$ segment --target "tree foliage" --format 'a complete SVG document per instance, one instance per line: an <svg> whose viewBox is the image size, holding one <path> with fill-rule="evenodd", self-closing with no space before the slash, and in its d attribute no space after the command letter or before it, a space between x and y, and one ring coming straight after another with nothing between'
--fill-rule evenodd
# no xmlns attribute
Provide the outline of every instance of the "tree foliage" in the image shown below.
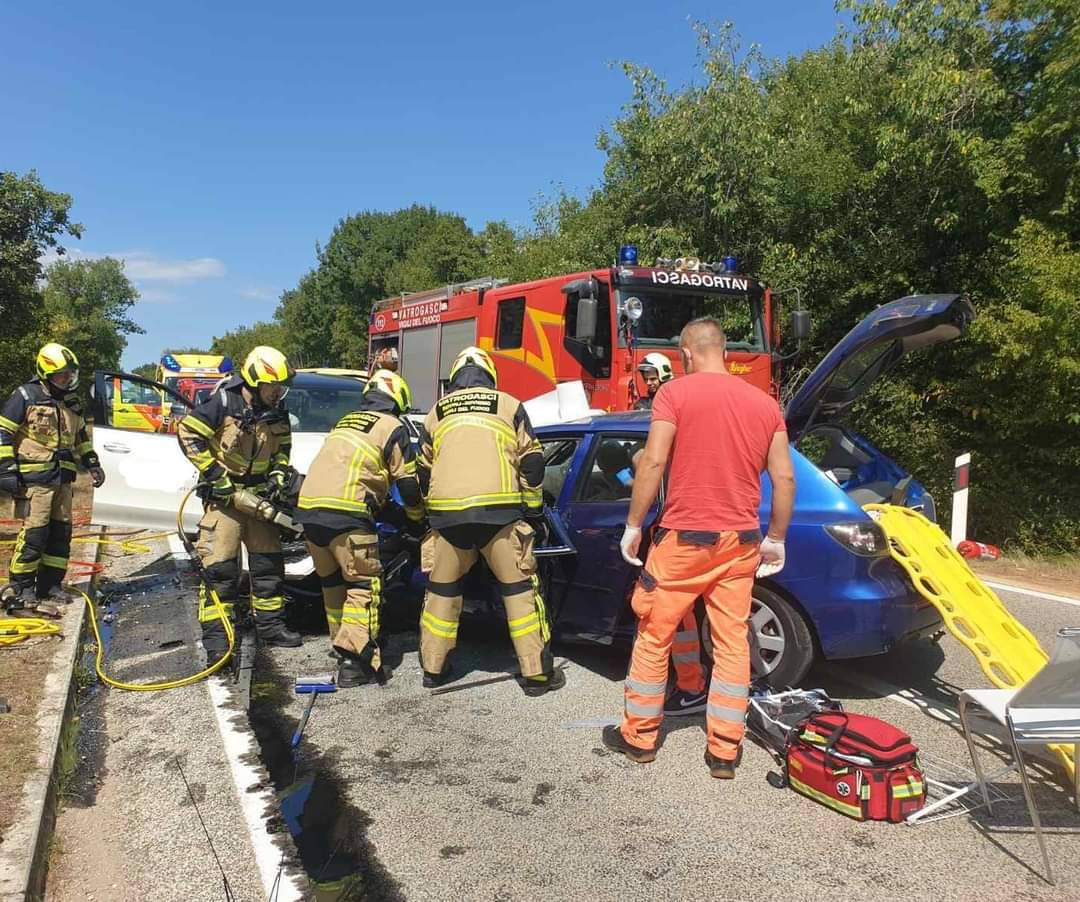
<svg viewBox="0 0 1080 902"><path fill-rule="evenodd" d="M140 296L124 273L122 262L112 258L101 258L96 260L56 261L47 268L43 297L50 338L71 348L75 353L84 372L91 373L96 369L117 369L129 334L143 334L143 329L130 318L130 311Z"/></svg>
<svg viewBox="0 0 1080 902"><path fill-rule="evenodd" d="M46 338L42 296L37 284L43 274L41 258L49 250L61 255L64 249L61 243L65 235L79 238L83 227L69 219L70 195L48 191L41 183L36 173L32 171L23 177L11 172L0 172L0 324L0 385L7 386L25 380L33 373L33 355Z"/></svg>

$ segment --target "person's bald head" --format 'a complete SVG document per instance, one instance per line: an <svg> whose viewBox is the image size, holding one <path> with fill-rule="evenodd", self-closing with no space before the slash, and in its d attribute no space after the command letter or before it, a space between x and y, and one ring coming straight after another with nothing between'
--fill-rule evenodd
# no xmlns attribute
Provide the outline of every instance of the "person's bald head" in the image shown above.
<svg viewBox="0 0 1080 902"><path fill-rule="evenodd" d="M679 342L684 361L684 368L687 373L698 371L726 371L725 359L726 349L726 336L719 321L711 317L701 317L690 322L682 329Z"/></svg>

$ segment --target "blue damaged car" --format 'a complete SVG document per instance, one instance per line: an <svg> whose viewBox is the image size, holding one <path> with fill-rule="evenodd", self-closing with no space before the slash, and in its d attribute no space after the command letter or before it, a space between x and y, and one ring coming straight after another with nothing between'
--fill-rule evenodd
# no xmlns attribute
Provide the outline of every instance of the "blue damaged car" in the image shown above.
<svg viewBox="0 0 1080 902"><path fill-rule="evenodd" d="M821 362L786 406L785 415L793 448L797 490L784 571L755 584L750 624L755 670L776 685L798 684L816 658L835 660L884 653L902 642L935 634L943 628L938 612L915 591L904 571L890 558L884 532L862 507L869 502L885 502L912 507L935 519L934 499L903 468L842 424L840 416L904 355L960 336L975 316L971 303L959 295L910 296L881 306L854 328ZM628 602L638 571L622 561L618 544L628 511L630 490L614 475L627 466L649 430L648 412L604 415L537 429L546 462L544 489L552 536L540 554L548 559L548 602L559 637L607 644L631 642L637 624ZM762 484L761 523L767 525L772 490L766 475ZM649 514L654 521L663 498ZM703 644L707 651L708 629L703 630Z"/></svg>

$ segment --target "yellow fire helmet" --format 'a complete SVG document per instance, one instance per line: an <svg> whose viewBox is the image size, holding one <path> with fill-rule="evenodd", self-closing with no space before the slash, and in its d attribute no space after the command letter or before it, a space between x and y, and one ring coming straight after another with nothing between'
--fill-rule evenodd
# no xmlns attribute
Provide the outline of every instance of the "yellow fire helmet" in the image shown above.
<svg viewBox="0 0 1080 902"><path fill-rule="evenodd" d="M51 342L44 345L39 351L36 358L36 372L39 378L44 381L59 373L67 371L73 372L74 376L68 388L76 388L78 381L78 372L79 364L74 352L59 343Z"/></svg>
<svg viewBox="0 0 1080 902"><path fill-rule="evenodd" d="M289 386L296 371L290 366L286 357L283 353L270 346L257 346L246 357L241 370L242 376L247 385L254 389L263 384L280 384Z"/></svg>
<svg viewBox="0 0 1080 902"><path fill-rule="evenodd" d="M487 352L475 346L470 346L462 350L455 359L449 370L449 379L452 381L459 370L468 365L475 365L487 373L497 386L497 374L494 362Z"/></svg>
<svg viewBox="0 0 1080 902"><path fill-rule="evenodd" d="M640 371L647 368L655 369L658 374L659 380L662 384L672 379L674 375L670 360L666 355L657 352L653 352L645 355L642 361L637 368Z"/></svg>
<svg viewBox="0 0 1080 902"><path fill-rule="evenodd" d="M411 408L411 392L407 383L399 374L385 369L375 371L369 379L364 390L365 395L372 391L378 391L392 398L396 405L399 413L407 413Z"/></svg>

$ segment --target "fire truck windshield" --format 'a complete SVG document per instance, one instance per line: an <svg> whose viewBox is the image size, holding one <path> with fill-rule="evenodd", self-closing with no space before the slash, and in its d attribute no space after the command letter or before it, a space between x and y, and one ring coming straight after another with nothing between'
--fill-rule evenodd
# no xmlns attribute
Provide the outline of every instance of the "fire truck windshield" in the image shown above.
<svg viewBox="0 0 1080 902"><path fill-rule="evenodd" d="M692 319L703 316L713 316L720 320L725 331L728 349L753 353L766 351L763 306L760 296L693 292L670 290L623 288L618 292L618 311L624 309L627 300L633 296L641 300L642 314L635 327L635 341L642 347L672 347L677 345L679 334L683 326ZM625 332L621 325L618 331L620 346L625 346Z"/></svg>

